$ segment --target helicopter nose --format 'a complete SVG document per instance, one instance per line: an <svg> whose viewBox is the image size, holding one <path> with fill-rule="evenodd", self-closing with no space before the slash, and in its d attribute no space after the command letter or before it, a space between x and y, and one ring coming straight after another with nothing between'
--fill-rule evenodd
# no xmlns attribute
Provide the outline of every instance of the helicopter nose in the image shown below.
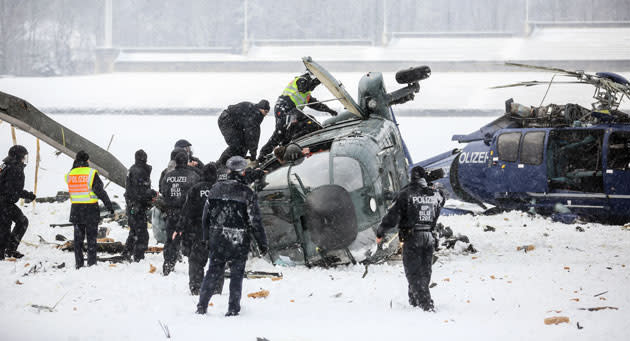
<svg viewBox="0 0 630 341"><path fill-rule="evenodd" d="M356 238L358 233L358 225L354 205L348 192L342 187L338 185L324 185L315 189L307 195L306 202L305 227L310 233L312 242L320 248L324 250L335 250L348 247Z"/></svg>

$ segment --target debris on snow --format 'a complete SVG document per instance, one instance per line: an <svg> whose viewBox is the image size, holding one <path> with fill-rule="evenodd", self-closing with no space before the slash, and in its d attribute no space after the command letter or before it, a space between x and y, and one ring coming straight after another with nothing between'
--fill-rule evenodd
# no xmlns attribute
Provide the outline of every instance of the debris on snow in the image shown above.
<svg viewBox="0 0 630 341"><path fill-rule="evenodd" d="M483 231L486 232L495 232L496 230L496 228L489 225L486 225Z"/></svg>
<svg viewBox="0 0 630 341"><path fill-rule="evenodd" d="M596 311L609 309L612 310L616 310L620 309L618 307L606 306L601 306L601 307L583 308L579 308L579 310Z"/></svg>
<svg viewBox="0 0 630 341"><path fill-rule="evenodd" d="M562 323L569 323L570 321L570 319L568 317L564 316L556 316L552 317L549 317L544 319L544 323L547 325L551 325L552 324L556 325Z"/></svg>
<svg viewBox="0 0 630 341"><path fill-rule="evenodd" d="M265 298L269 295L269 291L264 289L257 292L249 293L247 296L247 297L252 298Z"/></svg>
<svg viewBox="0 0 630 341"><path fill-rule="evenodd" d="M157 268L152 264L150 264L149 274L150 273L155 273Z"/></svg>
<svg viewBox="0 0 630 341"><path fill-rule="evenodd" d="M519 251L523 250L525 252L533 251L535 248L535 246L533 245L525 245L521 246L517 246L516 250Z"/></svg>

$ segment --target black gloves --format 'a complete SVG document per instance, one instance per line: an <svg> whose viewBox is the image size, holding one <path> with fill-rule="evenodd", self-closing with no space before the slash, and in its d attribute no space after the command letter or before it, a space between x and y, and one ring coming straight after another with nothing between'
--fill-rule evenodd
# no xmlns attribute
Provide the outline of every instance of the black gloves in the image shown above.
<svg viewBox="0 0 630 341"><path fill-rule="evenodd" d="M35 200L36 199L36 195L32 192L25 192L24 195L24 199L31 201Z"/></svg>
<svg viewBox="0 0 630 341"><path fill-rule="evenodd" d="M109 213L113 215L115 212L113 207L111 203L107 206L107 208L109 212Z"/></svg>
<svg viewBox="0 0 630 341"><path fill-rule="evenodd" d="M338 113L334 110L331 109L327 111L333 116L337 116Z"/></svg>

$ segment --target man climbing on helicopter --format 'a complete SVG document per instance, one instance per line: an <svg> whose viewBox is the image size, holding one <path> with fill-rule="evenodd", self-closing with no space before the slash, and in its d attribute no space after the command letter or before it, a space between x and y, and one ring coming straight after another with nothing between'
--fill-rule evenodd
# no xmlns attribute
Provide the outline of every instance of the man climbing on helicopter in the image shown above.
<svg viewBox="0 0 630 341"><path fill-rule="evenodd" d="M288 143L295 135L301 133L294 128L300 126L302 130L308 128L309 121L301 118L299 111L306 106L318 111L327 112L333 116L337 116L337 112L326 105L318 101L315 97L311 96L311 92L321 83L318 79L313 77L307 72L293 79L287 86L279 97L274 108L276 124L273 134L267 143L261 148L258 159L259 164L265 161L265 156L271 153L277 145ZM309 123L314 125L314 122Z"/></svg>

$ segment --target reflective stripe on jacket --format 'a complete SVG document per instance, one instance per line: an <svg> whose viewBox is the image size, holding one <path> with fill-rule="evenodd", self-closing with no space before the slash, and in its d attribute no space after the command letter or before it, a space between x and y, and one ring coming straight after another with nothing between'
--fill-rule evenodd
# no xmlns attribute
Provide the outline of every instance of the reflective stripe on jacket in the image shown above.
<svg viewBox="0 0 630 341"><path fill-rule="evenodd" d="M93 204L98 202L98 198L92 190L93 183L97 170L87 167L78 167L71 170L65 177L69 192L72 204Z"/></svg>
<svg viewBox="0 0 630 341"><path fill-rule="evenodd" d="M297 82L300 77L296 77L293 81L289 83L282 93L282 96L287 96L291 99L298 109L302 109L303 106L307 103L311 93L311 90L305 93L299 92Z"/></svg>

